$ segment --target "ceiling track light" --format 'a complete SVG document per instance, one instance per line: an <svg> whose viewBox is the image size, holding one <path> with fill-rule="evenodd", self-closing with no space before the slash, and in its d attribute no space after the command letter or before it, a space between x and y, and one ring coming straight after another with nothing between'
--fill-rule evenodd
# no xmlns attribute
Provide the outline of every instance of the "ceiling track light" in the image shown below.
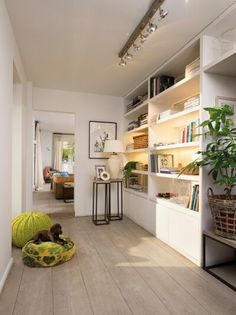
<svg viewBox="0 0 236 315"><path fill-rule="evenodd" d="M149 23L148 29L147 30L149 34L150 34L154 33L157 29L157 25L153 23Z"/></svg>
<svg viewBox="0 0 236 315"><path fill-rule="evenodd" d="M165 18L168 14L169 12L167 10L163 10L160 6L159 11L159 20L161 20Z"/></svg>
<svg viewBox="0 0 236 315"><path fill-rule="evenodd" d="M119 66L124 67L128 64L127 63L123 58L121 58L119 64Z"/></svg>
<svg viewBox="0 0 236 315"><path fill-rule="evenodd" d="M135 51L139 51L141 49L141 45L133 44L133 47Z"/></svg>
<svg viewBox="0 0 236 315"><path fill-rule="evenodd" d="M125 57L126 60L132 60L133 59L133 55L131 53L127 53Z"/></svg>
<svg viewBox="0 0 236 315"><path fill-rule="evenodd" d="M168 13L168 11L164 11L161 7L165 0L154 0L152 4L148 10L127 41L124 46L121 50L118 55L121 60L120 61L119 65L121 66L125 66L126 64L126 60L130 60L133 59L129 57L130 53L129 52L131 48L135 51L136 51L140 50L141 46L138 42L138 45L137 43L139 39L141 44L142 44L146 41L148 36L157 30L157 25L153 23L151 23L151 21L153 17L157 12L159 9L159 13L160 19L163 19ZM149 33L145 34L144 35L145 30Z"/></svg>

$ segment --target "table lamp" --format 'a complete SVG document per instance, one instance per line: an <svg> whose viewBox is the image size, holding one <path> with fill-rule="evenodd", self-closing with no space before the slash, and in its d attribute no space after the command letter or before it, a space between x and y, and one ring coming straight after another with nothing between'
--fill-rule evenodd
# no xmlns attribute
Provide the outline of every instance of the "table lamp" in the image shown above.
<svg viewBox="0 0 236 315"><path fill-rule="evenodd" d="M105 141L104 152L111 153L112 153L109 159L108 160L108 164L110 175L112 179L117 178L118 178L120 170L120 160L117 153L121 153L124 152L124 149L122 141L118 140L107 140L106 143Z"/></svg>

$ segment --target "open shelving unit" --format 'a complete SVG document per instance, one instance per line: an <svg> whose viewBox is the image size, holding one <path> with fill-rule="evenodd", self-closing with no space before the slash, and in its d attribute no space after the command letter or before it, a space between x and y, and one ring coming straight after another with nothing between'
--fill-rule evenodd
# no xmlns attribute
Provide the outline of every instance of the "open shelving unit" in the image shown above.
<svg viewBox="0 0 236 315"><path fill-rule="evenodd" d="M160 170L153 172L153 155L173 155L174 167L185 166L196 158L196 152L203 150L206 144L205 140L192 137L190 141L183 141L181 130L195 121L199 123L208 117L203 107L215 106L218 96L236 100L236 36L232 36L232 43L225 44L224 35L233 31L236 35L236 23L235 19L236 9L236 3L223 18L216 21L202 33L159 68L152 73L148 78L126 96L124 102L124 144L131 140L134 135L148 134L148 148L133 150L127 150L125 154L127 161L137 161L148 164L148 171L133 170L133 174L138 174L147 180L147 193L136 192L131 189L125 189L124 204L125 214L138 224L178 251L198 265L202 263L202 230L212 228L212 222L210 210L207 206L207 190L212 184L206 171L200 170L199 175L190 175L160 172ZM166 75L178 78L175 84L157 95L150 98L150 89L151 79L159 75ZM196 106L189 108L184 107L160 119L160 114L168 110L199 94L200 102ZM148 100L130 112L126 114L126 105L134 96L141 95L148 92ZM139 115L148 112L148 124L127 132L126 129L129 121L135 120ZM194 72L189 77L184 77L185 67L200 56L200 69ZM196 187L199 192L199 199L198 206L195 210L191 210L186 201ZM161 198L157 196L170 192L170 199Z"/></svg>

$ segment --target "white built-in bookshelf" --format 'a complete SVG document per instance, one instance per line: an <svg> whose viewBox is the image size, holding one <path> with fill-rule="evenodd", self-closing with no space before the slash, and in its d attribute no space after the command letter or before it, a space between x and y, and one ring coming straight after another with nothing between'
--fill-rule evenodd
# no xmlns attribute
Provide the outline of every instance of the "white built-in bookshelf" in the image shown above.
<svg viewBox="0 0 236 315"><path fill-rule="evenodd" d="M201 241L202 237L202 230L212 226L211 214L207 205L207 190L212 184L208 177L207 172L200 170L199 174L188 174L162 173L159 169L153 171L153 161L162 155L168 155L173 157L173 167L183 167L196 158L196 152L203 149L206 144L204 139L192 136L191 132L198 133L198 129L193 128L207 117L203 107L215 106L217 97L236 98L236 23L235 19L236 5L233 5L227 12L210 26L201 34L153 73L143 82L126 96L124 102L124 144L127 149L125 155L126 161L138 161L144 165L148 163L148 170L137 169L133 171L147 186L145 192L137 191L131 188L124 188L124 206L125 214L137 223L199 265L201 265L202 255ZM175 84L155 96L150 98L153 78L161 75L172 76L176 78ZM132 149L133 136L148 135L148 144L146 148ZM127 131L130 122L137 119L140 115L148 113L148 123ZM148 98L135 108L127 112L127 106L136 96L148 94ZM198 58L200 58L200 68L185 76L185 67ZM182 106L188 99L199 96L200 104L186 108ZM167 116L162 113L174 108L178 108ZM159 196L170 192L170 199ZM190 200L193 192L198 196L196 200Z"/></svg>

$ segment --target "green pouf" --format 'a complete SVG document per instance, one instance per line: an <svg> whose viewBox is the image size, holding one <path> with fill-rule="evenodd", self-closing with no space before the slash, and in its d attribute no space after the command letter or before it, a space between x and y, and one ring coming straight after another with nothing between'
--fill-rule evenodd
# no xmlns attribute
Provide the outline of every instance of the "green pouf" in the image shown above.
<svg viewBox="0 0 236 315"><path fill-rule="evenodd" d="M12 222L12 243L17 247L23 247L29 240L33 238L34 235L41 230L48 230L51 228L52 224L51 220L48 215L42 212L34 211L36 212L26 212L17 216Z"/></svg>
<svg viewBox="0 0 236 315"><path fill-rule="evenodd" d="M23 247L22 252L22 257L24 264L30 267L51 267L65 262L69 260L74 256L75 252L75 244L68 238L63 237L67 242L67 244L63 245L58 244L53 242L43 242L39 244L36 244L30 241Z"/></svg>

